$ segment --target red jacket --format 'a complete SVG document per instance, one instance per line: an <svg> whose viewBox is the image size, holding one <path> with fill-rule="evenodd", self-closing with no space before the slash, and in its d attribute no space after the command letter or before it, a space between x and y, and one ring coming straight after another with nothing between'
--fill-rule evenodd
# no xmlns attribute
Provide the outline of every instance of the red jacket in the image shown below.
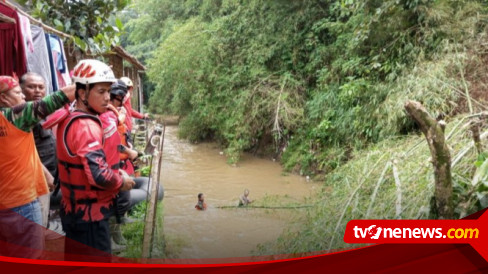
<svg viewBox="0 0 488 274"><path fill-rule="evenodd" d="M144 115L138 112L132 108L131 103L130 96L123 104L127 112L127 116L125 121L128 131L131 132L132 130L132 117L138 118L139 119L143 119L144 117Z"/></svg>
<svg viewBox="0 0 488 274"><path fill-rule="evenodd" d="M118 147L121 143L121 139L119 133L117 129L118 123L118 119L117 115L110 109L99 116L101 121L104 134L104 139L105 141L103 147L108 165L114 170L118 170L120 166L120 158L119 154Z"/></svg>
<svg viewBox="0 0 488 274"><path fill-rule="evenodd" d="M115 196L122 185L122 178L117 172L113 172L106 162L106 156L103 150L103 133L101 123L98 117L79 111L74 111L64 120L59 125L57 133L57 146L59 177L61 184L62 200L61 215L65 221L73 224L78 223L99 221L108 218L111 214L112 201Z"/></svg>

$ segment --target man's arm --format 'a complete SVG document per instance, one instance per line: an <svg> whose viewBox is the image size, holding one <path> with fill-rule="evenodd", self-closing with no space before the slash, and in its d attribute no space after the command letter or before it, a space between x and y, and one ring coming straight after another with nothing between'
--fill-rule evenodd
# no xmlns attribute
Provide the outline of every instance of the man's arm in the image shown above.
<svg viewBox="0 0 488 274"><path fill-rule="evenodd" d="M49 191L53 191L55 187L54 186L54 178L46 167L42 163L43 172L46 179L47 184L49 189Z"/></svg>
<svg viewBox="0 0 488 274"><path fill-rule="evenodd" d="M141 154L137 151L123 145L119 145L118 149L119 151L120 152L125 154L128 155L128 156L131 161L135 161L140 155Z"/></svg>
<svg viewBox="0 0 488 274"><path fill-rule="evenodd" d="M57 110L74 99L74 86L68 86L59 91L45 97L41 100L29 102L9 108L2 109L1 112L6 118L18 128L28 133L38 122Z"/></svg>
<svg viewBox="0 0 488 274"><path fill-rule="evenodd" d="M133 117L139 119L143 119L148 117L148 115L146 114L142 114L137 111L131 107L133 106L131 104L130 97L124 104L125 109L126 107L127 112L130 112L129 117Z"/></svg>
<svg viewBox="0 0 488 274"><path fill-rule="evenodd" d="M131 109L132 115L132 117L139 119L142 119L147 118L147 114L142 114L136 110L135 109Z"/></svg>

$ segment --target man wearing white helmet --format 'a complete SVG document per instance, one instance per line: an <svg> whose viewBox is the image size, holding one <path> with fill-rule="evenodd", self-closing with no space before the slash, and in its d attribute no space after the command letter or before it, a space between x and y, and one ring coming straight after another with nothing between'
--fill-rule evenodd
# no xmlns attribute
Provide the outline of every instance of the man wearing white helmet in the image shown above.
<svg viewBox="0 0 488 274"><path fill-rule="evenodd" d="M95 255L99 258L110 255L111 251L110 233L108 219L113 211L113 199L119 191L131 189L134 184L133 180L128 177L123 177L108 166L103 148L103 130L98 115L107 111L110 98L111 84L116 80L112 71L107 65L97 60L81 60L74 69L73 79L76 84L76 103L75 110L59 123L57 134L58 169L62 195L61 217L64 231L66 232L65 251L70 259L80 259L80 257L73 258L69 255ZM91 249L85 246L96 248Z"/></svg>
<svg viewBox="0 0 488 274"><path fill-rule="evenodd" d="M128 131L129 135L130 134L132 130L132 117L140 119L146 119L150 116L146 113L147 114L142 114L132 108L131 103L131 98L133 95L133 90L134 88L133 83L130 78L126 77L123 77L119 79L121 80L126 84L128 88L128 92L125 98L124 99L123 105L127 112L126 123L126 124Z"/></svg>

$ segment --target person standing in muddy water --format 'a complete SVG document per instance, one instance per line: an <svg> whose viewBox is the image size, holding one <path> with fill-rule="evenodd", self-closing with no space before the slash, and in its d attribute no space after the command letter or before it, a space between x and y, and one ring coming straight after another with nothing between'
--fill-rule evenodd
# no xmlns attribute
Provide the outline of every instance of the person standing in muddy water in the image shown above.
<svg viewBox="0 0 488 274"><path fill-rule="evenodd" d="M239 203L238 205L239 207L243 206L247 206L248 204L252 203L252 200L248 198L249 194L249 190L247 189L245 189L243 195L241 195L239 199Z"/></svg>
<svg viewBox="0 0 488 274"><path fill-rule="evenodd" d="M196 205L195 204L195 209L202 211L207 209L207 206L204 199L205 199L204 195L203 193L199 193L197 197L198 197L198 201Z"/></svg>

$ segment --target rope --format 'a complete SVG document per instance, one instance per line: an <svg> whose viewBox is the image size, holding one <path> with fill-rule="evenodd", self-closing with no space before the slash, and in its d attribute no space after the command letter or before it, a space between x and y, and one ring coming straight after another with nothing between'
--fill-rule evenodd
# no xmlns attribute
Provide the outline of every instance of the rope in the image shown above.
<svg viewBox="0 0 488 274"><path fill-rule="evenodd" d="M301 205L297 206L218 206L215 208L223 209L227 209L231 208L238 209L290 209L305 208L309 208L314 206L312 205Z"/></svg>

